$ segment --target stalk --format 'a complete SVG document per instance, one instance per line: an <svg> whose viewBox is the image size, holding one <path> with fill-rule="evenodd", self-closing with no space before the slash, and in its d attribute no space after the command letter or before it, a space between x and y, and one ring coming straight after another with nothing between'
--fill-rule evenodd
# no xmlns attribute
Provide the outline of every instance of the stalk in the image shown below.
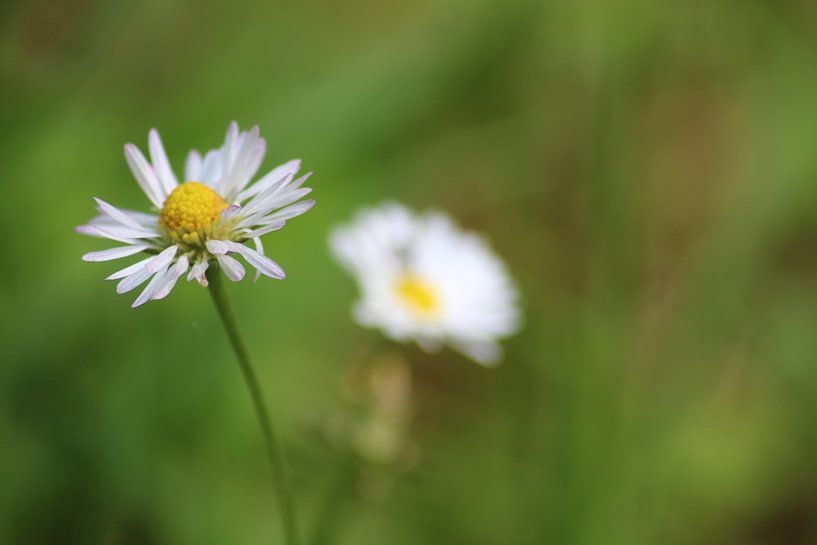
<svg viewBox="0 0 817 545"><path fill-rule="evenodd" d="M264 438L269 461L272 469L273 489L281 508L286 545L299 545L294 503L287 475L286 462L283 449L272 422L265 404L263 394L244 342L239 330L235 316L223 283L223 273L215 267L210 267L207 273L210 293L236 356L253 404Z"/></svg>

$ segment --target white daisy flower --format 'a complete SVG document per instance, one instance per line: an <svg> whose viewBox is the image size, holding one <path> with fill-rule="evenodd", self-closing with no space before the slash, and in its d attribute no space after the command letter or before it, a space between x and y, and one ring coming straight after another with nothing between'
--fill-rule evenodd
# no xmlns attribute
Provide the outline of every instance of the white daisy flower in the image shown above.
<svg viewBox="0 0 817 545"><path fill-rule="evenodd" d="M100 199L95 199L100 215L78 228L78 232L119 242L125 245L101 251L86 253L82 259L86 261L109 261L145 252L151 255L108 276L107 280L118 280L117 293L126 293L148 282L133 304L135 307L167 296L182 275L207 287L206 270L215 262L232 281L244 278L245 268L234 256L240 256L257 271L255 280L262 274L277 279L285 278L284 269L264 254L261 235L283 228L287 220L307 212L315 204L314 200L300 200L312 190L302 186L312 172L294 178L300 167L300 160L294 160L277 167L253 184L249 185L261 164L267 148L257 126L241 133L235 121L229 127L222 147L208 152L203 156L195 149L188 154L183 180L180 184L171 167L157 131L153 128L149 134L149 162L134 144L125 144L125 156L136 181L152 203L154 213L143 213L117 208ZM243 244L251 240L255 250Z"/></svg>
<svg viewBox="0 0 817 545"><path fill-rule="evenodd" d="M362 296L354 308L354 317L362 326L379 328L389 337L398 341L415 341L426 350L436 350L444 343L484 365L497 364L501 358L501 348L497 341L516 332L520 321L516 289L504 265L481 237L461 230L446 216L438 212L416 214L397 204L390 203L359 212L352 224L338 228L330 235L330 246L337 259L356 278Z"/></svg>

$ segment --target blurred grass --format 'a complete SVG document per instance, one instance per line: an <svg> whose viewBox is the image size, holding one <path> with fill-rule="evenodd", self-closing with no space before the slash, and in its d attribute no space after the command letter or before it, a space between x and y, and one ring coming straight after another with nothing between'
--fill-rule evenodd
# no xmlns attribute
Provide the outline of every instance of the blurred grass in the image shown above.
<svg viewBox="0 0 817 545"><path fill-rule="evenodd" d="M286 281L230 286L269 398L286 432L304 525L309 526L343 459L315 430L339 409L342 376L373 337L347 319L354 285L332 264L325 247L326 231L362 205L393 197L420 208L439 207L487 235L512 268L524 295L526 330L508 342L505 366L487 372L448 352L432 357L411 349L417 404L412 440L422 449L416 468L396 476L390 493L378 501L352 491L335 543L557 544L805 544L817 541L816 397L817 360L817 100L817 9L807 1L728 0L671 2L469 1L301 3L51 0L0 5L0 149L5 197L0 203L4 255L0 281L0 543L210 544L275 542L280 535L258 430L231 354L206 295L194 285L180 285L169 299L135 311L102 280L116 265L81 263L80 254L105 245L71 231L92 214L92 195L135 209L145 205L121 155L124 141L144 145L148 128L158 126L178 172L187 149L217 146L229 119L260 124L269 145L265 168L297 156L313 171L318 206L264 244L290 275Z"/></svg>

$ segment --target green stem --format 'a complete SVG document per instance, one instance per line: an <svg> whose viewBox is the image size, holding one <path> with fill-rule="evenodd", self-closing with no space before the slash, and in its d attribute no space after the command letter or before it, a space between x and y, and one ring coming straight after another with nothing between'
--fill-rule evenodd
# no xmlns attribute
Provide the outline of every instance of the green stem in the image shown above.
<svg viewBox="0 0 817 545"><path fill-rule="evenodd" d="M252 400L256 414L262 429L272 470L274 490L282 510L284 532L287 545L298 545L295 510L286 470L286 463L282 446L276 434L264 402L262 391L237 325L236 319L222 280L223 273L215 267L210 267L207 273L209 290L235 353Z"/></svg>

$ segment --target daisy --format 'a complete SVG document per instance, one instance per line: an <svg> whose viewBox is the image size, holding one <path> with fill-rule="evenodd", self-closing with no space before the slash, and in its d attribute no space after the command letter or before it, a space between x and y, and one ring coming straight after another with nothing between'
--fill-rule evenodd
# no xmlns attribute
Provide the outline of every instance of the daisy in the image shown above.
<svg viewBox="0 0 817 545"><path fill-rule="evenodd" d="M294 160L277 167L253 184L249 183L258 170L265 154L266 142L259 135L258 125L242 133L234 121L229 127L222 147L208 152L203 156L196 150L190 151L186 162L183 183L179 182L171 167L157 131L153 128L149 134L149 161L134 144L125 144L125 157L137 182L152 204L154 213L144 213L117 208L99 198L95 199L100 215L77 228L78 232L119 242L122 246L83 255L84 261L108 261L143 253L151 255L108 276L107 280L119 280L116 290L120 295L148 283L131 306L136 307L149 301L165 298L183 275L203 286L208 286L206 270L216 263L232 281L239 281L245 276L245 267L233 256L240 256L257 271L255 279L262 275L281 280L286 275L280 266L264 254L261 235L283 228L287 220L305 213L315 204L314 200L300 200L312 190L302 186L312 172L294 178L300 167L300 160ZM255 250L243 244L252 240Z"/></svg>
<svg viewBox="0 0 817 545"><path fill-rule="evenodd" d="M387 203L377 208L360 211L351 224L335 229L330 236L330 246L339 263L355 277L361 293L353 311L356 321L365 327L379 328L389 337L398 341L415 341L424 349L433 351L446 344L484 365L497 364L501 358L501 348L497 341L516 332L520 322L516 289L504 265L481 237L461 230L446 216L438 212L416 214L395 203Z"/></svg>

